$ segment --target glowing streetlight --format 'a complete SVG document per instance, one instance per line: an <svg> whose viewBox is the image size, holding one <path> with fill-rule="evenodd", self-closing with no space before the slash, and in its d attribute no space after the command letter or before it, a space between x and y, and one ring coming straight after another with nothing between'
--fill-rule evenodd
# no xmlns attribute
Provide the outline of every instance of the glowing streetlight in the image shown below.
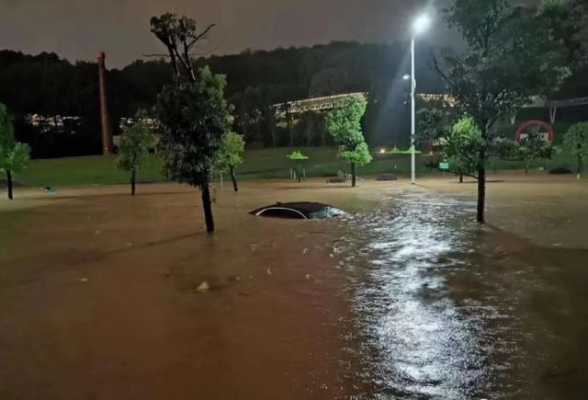
<svg viewBox="0 0 588 400"><path fill-rule="evenodd" d="M418 35L428 30L431 26L432 22L431 18L428 15L424 14L416 18L413 24L413 31L415 35Z"/></svg>
<svg viewBox="0 0 588 400"><path fill-rule="evenodd" d="M432 23L431 19L428 15L424 14L415 19L412 27L413 33L411 43L411 75L407 78L411 78L411 183L416 185L416 88L415 65L415 47L416 37L428 30Z"/></svg>

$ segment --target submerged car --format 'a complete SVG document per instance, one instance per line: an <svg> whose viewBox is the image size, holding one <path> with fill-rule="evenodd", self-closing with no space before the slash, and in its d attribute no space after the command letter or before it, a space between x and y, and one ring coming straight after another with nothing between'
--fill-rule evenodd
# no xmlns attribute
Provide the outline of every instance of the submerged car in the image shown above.
<svg viewBox="0 0 588 400"><path fill-rule="evenodd" d="M257 209L251 212L252 215L264 217L290 219L323 219L334 218L345 215L345 212L329 205L313 202L298 202L282 203L278 202L278 203Z"/></svg>

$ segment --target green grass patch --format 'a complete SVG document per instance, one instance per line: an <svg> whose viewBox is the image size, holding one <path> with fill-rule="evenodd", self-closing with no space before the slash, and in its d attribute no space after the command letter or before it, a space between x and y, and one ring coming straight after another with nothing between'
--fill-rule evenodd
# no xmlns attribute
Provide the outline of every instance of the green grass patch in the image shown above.
<svg viewBox="0 0 588 400"><path fill-rule="evenodd" d="M51 186L77 186L123 184L128 183L129 179L128 174L116 168L115 157L92 156L84 157L39 160L33 160L25 171L16 177L16 181L23 185L36 187ZM321 177L334 176L340 171L349 172L349 164L337 158L337 149L330 147L314 147L310 148L282 148L249 150L246 154L245 163L237 169L240 179L285 179L289 177L289 170L295 166L295 162L286 157L294 150L302 150L305 155L309 156L309 160L303 162L308 177ZM359 176L372 176L384 173L392 173L401 176L409 175L410 168L410 154L379 154L374 150L374 161L367 166L358 168ZM155 155L148 159L139 175L139 182L165 182L166 178L162 172L162 162ZM563 166L573 169L574 163L566 153L559 153L551 160L539 161L533 164L534 168L550 169ZM489 166L490 171L519 169L523 169L524 163L517 161L491 160ZM417 158L417 170L419 174L434 174L438 172L436 168L426 167L431 160L430 156L420 154Z"/></svg>
<svg viewBox="0 0 588 400"><path fill-rule="evenodd" d="M85 157L33 160L24 172L16 176L16 180L20 183L29 186L67 186L120 184L129 182L129 176L127 172L121 170L116 167L115 156L92 156ZM161 161L154 156L148 158L139 175L139 181L144 182L159 182L163 180Z"/></svg>

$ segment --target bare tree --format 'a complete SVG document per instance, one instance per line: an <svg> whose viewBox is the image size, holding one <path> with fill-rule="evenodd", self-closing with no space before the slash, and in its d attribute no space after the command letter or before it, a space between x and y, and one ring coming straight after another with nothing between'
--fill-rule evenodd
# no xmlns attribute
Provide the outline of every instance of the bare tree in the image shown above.
<svg viewBox="0 0 588 400"><path fill-rule="evenodd" d="M214 28L215 24L210 24L206 28L199 32L195 21L184 16L180 17L174 14L166 13L159 17L153 17L151 20L151 31L164 45L167 49L169 58L177 80L179 81L184 80L195 82L197 78L197 74L193 62L191 52L198 42L206 39L211 30Z"/></svg>

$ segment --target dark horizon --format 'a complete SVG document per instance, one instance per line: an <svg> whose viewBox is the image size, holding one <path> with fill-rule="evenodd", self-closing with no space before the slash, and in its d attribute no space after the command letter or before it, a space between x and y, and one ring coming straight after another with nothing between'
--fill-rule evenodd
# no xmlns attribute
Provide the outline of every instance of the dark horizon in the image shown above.
<svg viewBox="0 0 588 400"><path fill-rule="evenodd" d="M409 26L413 17L426 9L440 8L443 1L419 0L408 6L399 0L370 0L361 4L349 1L342 5L340 0L328 0L319 4L306 0L294 2L290 0L273 1L263 0L264 4L249 5L231 0L224 0L214 4L201 5L182 0L167 2L152 0L138 4L138 0L106 0L96 4L77 5L71 0L56 0L47 5L35 0L23 4L15 0L0 0L0 49L8 49L29 54L37 54L44 51L53 52L70 61L94 61L101 50L107 52L109 68L121 68L148 54L161 52L162 48L149 31L149 18L169 11L188 16L203 25L217 23L208 41L198 52L203 56L238 54L246 50L270 50L282 47L304 47L330 43L335 41L385 44L406 41L409 37ZM439 19L431 31L421 39L434 45L443 45L451 42L444 23Z"/></svg>
<svg viewBox="0 0 588 400"><path fill-rule="evenodd" d="M333 40L328 42L301 45L297 46L279 46L272 48L265 49L257 48L248 48L233 52L223 53L214 53L203 55L195 55L195 59L215 57L228 57L241 55L249 52L253 53L264 52L270 53L282 49L311 49L317 47L328 47L336 44L388 46L392 47L396 45L406 45L406 52L408 52L409 41L381 42L374 41L340 40ZM20 53L25 56L38 57L44 54L55 54L59 59L67 61L74 66L78 62L85 62L96 63L99 55L104 52L106 59L107 68L110 70L122 70L136 62L141 61L147 62L168 59L163 52L158 52L156 56L152 54L141 55L125 64L117 65L112 65L112 61L109 53L104 50L98 50L95 56L87 59L71 59L65 56L61 53L52 49L46 49L33 52L28 52L21 49L11 48L0 48L0 52L11 52ZM426 49L431 48L432 43L428 43L422 48Z"/></svg>

